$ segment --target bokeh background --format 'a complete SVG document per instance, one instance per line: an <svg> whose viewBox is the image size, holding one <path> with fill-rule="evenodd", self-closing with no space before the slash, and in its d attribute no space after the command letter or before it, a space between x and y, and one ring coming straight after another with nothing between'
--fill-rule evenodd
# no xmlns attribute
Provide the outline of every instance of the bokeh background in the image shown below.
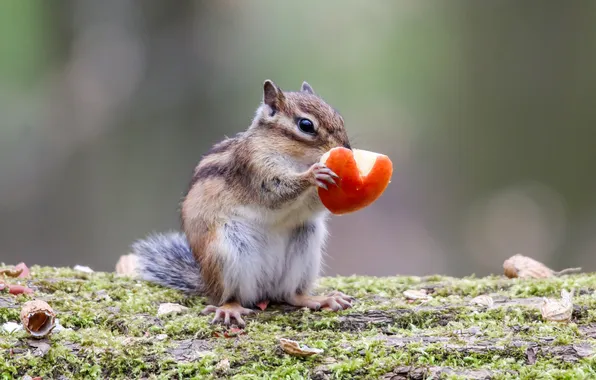
<svg viewBox="0 0 596 380"><path fill-rule="evenodd" d="M84 0L0 0L0 262L62 266L87 265L97 270L113 270L119 256L126 253L131 242L151 232L179 229L178 206L197 160L212 144L247 127L261 98L263 80L272 79L285 90L297 90L304 79L343 114L355 147L387 153L395 164L393 183L377 203L355 214L332 218L326 273L380 275L441 273L451 275L502 273L502 261L517 252L529 255L556 269L578 265L592 272L596 267L596 1L358 1L354 0L300 1L252 0L248 1Z"/></svg>

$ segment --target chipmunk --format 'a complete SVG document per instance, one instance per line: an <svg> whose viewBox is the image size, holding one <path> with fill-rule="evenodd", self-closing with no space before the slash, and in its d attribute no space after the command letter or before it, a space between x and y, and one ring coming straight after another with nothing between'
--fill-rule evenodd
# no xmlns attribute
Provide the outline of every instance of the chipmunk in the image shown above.
<svg viewBox="0 0 596 380"><path fill-rule="evenodd" d="M280 302L316 310L325 307L336 311L351 307L354 298L338 292L323 296L310 295L320 271L327 230L328 212L318 198L317 187L336 186L337 175L319 161L323 154L336 146L351 149L342 116L315 93L310 85L304 81L299 92L285 92L269 79L263 84L263 99L248 129L215 145L203 156L195 169L188 191L181 203L182 233L153 234L132 244L132 251L137 257L137 272L142 279L187 292L206 296L211 302L202 312L215 314L212 323L221 322L229 326L233 318L238 326L245 326L243 315L251 314L256 304L263 301Z"/></svg>

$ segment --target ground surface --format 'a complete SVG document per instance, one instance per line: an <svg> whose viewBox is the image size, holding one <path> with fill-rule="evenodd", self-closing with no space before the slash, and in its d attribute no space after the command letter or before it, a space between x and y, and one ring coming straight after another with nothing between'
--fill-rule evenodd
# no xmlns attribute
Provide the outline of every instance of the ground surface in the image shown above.
<svg viewBox="0 0 596 380"><path fill-rule="evenodd" d="M187 298L178 292L105 273L87 274L70 270L33 267L31 277L26 282L36 291L28 296L0 293L0 324L19 321L20 305L31 298L43 299L56 310L60 324L65 328L40 341L29 338L23 330L11 333L0 330L0 377L5 379L40 376L44 378L141 378L334 379L476 378L567 379L596 378L596 311L596 275L576 275L544 280L511 280L500 277L457 279L437 276L422 278L407 277L373 278L366 277L326 278L321 281L321 294L335 288L360 299L353 309L340 312L314 312L274 306L247 319L245 334L229 337L221 336L225 329L209 325L210 317L200 315L205 300L199 297ZM570 323L544 322L538 307L542 296L558 298L562 288L575 290L573 318ZM324 350L322 354L304 359L285 354L279 347L279 338L288 338ZM402 294L405 289L428 289L433 296L432 301L409 303ZM166 302L178 303L190 308L181 314L157 316L158 306ZM492 294L495 306L489 308L470 304L469 299L482 294Z"/></svg>

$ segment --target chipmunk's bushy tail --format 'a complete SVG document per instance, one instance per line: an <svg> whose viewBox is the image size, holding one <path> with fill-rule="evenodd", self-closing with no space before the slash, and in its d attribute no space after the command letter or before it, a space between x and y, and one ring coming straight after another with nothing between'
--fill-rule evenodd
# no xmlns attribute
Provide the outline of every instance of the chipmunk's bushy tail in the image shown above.
<svg viewBox="0 0 596 380"><path fill-rule="evenodd" d="M203 282L201 277L199 265L192 253L190 246L185 236L181 233L176 232L166 233L167 234L158 233L150 235L143 239L136 241L132 246L132 252L138 256L138 265L137 270L140 278L163 286L176 289L191 294L202 294Z"/></svg>

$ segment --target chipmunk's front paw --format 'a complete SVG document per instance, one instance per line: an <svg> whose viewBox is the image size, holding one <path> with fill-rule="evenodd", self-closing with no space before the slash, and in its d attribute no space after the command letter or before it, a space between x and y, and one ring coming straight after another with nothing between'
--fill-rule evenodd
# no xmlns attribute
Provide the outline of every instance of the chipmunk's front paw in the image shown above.
<svg viewBox="0 0 596 380"><path fill-rule="evenodd" d="M339 176L325 165L321 163L317 162L310 167L309 172L312 176L313 183L317 186L322 188L327 189L329 184L334 185L338 185L334 179Z"/></svg>
<svg viewBox="0 0 596 380"><path fill-rule="evenodd" d="M235 320L238 326L243 327L245 326L245 322L242 318L242 315L248 315L254 313L254 310L242 307L239 303L235 302L230 302L218 307L213 305L209 305L203 309L202 313L205 314L213 313L216 315L211 322L212 324L220 322L227 326L231 325L231 319Z"/></svg>
<svg viewBox="0 0 596 380"><path fill-rule="evenodd" d="M326 309L337 311L347 309L351 307L352 303L355 299L352 297L339 292L333 292L325 296L312 296L298 295L293 298L289 303L294 306L305 307L313 310Z"/></svg>

